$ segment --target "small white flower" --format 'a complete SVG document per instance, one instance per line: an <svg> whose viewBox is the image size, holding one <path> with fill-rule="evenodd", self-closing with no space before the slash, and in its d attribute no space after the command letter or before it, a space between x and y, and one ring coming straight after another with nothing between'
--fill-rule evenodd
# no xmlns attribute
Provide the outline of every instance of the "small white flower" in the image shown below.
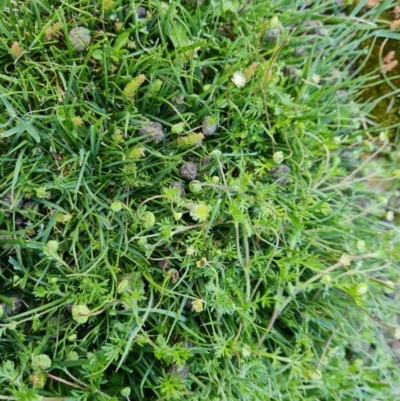
<svg viewBox="0 0 400 401"><path fill-rule="evenodd" d="M361 283L357 285L356 288L357 295L361 296L366 294L368 291L368 285L365 283Z"/></svg>
<svg viewBox="0 0 400 401"><path fill-rule="evenodd" d="M339 261L344 267L345 265L345 267L350 265L352 258L351 260L351 256L346 254L342 254L342 255Z"/></svg>
<svg viewBox="0 0 400 401"><path fill-rule="evenodd" d="M395 216L393 211L389 210L386 215L386 220L390 222L392 222L393 221Z"/></svg>
<svg viewBox="0 0 400 401"><path fill-rule="evenodd" d="M400 327L397 327L394 331L394 336L396 340L400 340Z"/></svg>
<svg viewBox="0 0 400 401"><path fill-rule="evenodd" d="M311 81L317 84L321 81L321 77L317 74L313 74L311 78Z"/></svg>
<svg viewBox="0 0 400 401"><path fill-rule="evenodd" d="M241 71L238 71L233 74L232 81L237 87L242 88L246 85L246 79L244 75Z"/></svg>
<svg viewBox="0 0 400 401"><path fill-rule="evenodd" d="M199 313L203 311L204 310L203 301L199 299L197 299L192 302L192 310Z"/></svg>
<svg viewBox="0 0 400 401"><path fill-rule="evenodd" d="M249 357L252 353L251 349L246 345L241 349L241 350L243 358L245 358Z"/></svg>

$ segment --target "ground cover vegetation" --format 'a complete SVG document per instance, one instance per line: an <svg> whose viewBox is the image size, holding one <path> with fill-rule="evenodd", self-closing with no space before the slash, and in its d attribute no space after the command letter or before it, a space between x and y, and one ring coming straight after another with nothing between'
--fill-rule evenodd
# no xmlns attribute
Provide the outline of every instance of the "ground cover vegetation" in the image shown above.
<svg viewBox="0 0 400 401"><path fill-rule="evenodd" d="M400 338L397 320L400 246L398 223L399 135L397 127L380 128L370 114L377 100L363 98L363 90L389 79L379 64L365 76L361 73L373 48L371 41L398 37L379 16L394 7L391 1L378 2L368 9L365 1L352 5L335 1L258 0L152 1L103 0L19 1L2 0L0 15L0 224L0 399L29 401L52 400L394 400L400 374L386 339Z"/></svg>

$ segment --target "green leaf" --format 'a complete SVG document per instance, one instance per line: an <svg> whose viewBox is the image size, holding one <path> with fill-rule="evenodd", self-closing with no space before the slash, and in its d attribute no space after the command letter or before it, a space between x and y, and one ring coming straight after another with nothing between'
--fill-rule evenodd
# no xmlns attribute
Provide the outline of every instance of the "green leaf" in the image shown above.
<svg viewBox="0 0 400 401"><path fill-rule="evenodd" d="M379 30L377 31L376 32L376 36L378 37L391 39L400 40L400 33L398 33L386 30Z"/></svg>
<svg viewBox="0 0 400 401"><path fill-rule="evenodd" d="M118 36L113 47L113 51L118 51L123 48L126 44L129 38L129 32L124 32Z"/></svg>
<svg viewBox="0 0 400 401"><path fill-rule="evenodd" d="M14 109L11 105L9 101L7 100L6 95L2 95L1 97L0 95L0 99L3 103L6 108L9 115L12 118L16 117L16 113ZM1 1L3 0L0 0L0 11L1 9Z"/></svg>
<svg viewBox="0 0 400 401"><path fill-rule="evenodd" d="M0 366L0 383L9 382L14 382L18 375L18 372L15 366L14 362L10 361L11 360L7 360L1 365Z"/></svg>
<svg viewBox="0 0 400 401"><path fill-rule="evenodd" d="M189 44L189 39L185 26L181 23L177 21L172 25L171 31L170 29L169 37L173 44L175 48L179 48L185 46Z"/></svg>
<svg viewBox="0 0 400 401"><path fill-rule="evenodd" d="M38 133L35 128L31 124L27 123L26 126L26 130L35 140L38 144L40 142L40 138Z"/></svg>
<svg viewBox="0 0 400 401"><path fill-rule="evenodd" d="M5 138L13 135L18 133L19 134L23 133L25 131L25 127L21 124L18 125L0 134L2 138Z"/></svg>
<svg viewBox="0 0 400 401"><path fill-rule="evenodd" d="M95 50L94 50L92 54L92 58L99 61L103 61L103 52L101 50L97 49Z"/></svg>
<svg viewBox="0 0 400 401"><path fill-rule="evenodd" d="M22 120L17 126L10 129L0 134L3 138L11 136L17 134L21 134L26 131L30 135L34 138L36 142L40 143L40 138L38 133L34 127L29 123L23 122Z"/></svg>
<svg viewBox="0 0 400 401"><path fill-rule="evenodd" d="M13 392L12 395L18 399L18 401L40 401L42 400L42 396L38 395L35 390L31 389L27 387L22 387L17 391Z"/></svg>

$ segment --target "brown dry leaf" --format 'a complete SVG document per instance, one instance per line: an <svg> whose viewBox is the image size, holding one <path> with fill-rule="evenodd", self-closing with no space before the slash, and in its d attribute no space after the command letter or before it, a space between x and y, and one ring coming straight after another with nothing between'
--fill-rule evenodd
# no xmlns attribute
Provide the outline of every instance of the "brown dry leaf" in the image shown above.
<svg viewBox="0 0 400 401"><path fill-rule="evenodd" d="M393 49L392 51L391 51L384 57L382 61L383 61L384 64L388 64L392 62L394 60L395 52Z"/></svg>
<svg viewBox="0 0 400 401"><path fill-rule="evenodd" d="M257 68L258 64L257 62L253 62L245 71L245 75L246 81L249 81L254 74Z"/></svg>
<svg viewBox="0 0 400 401"><path fill-rule="evenodd" d="M381 2L383 0L369 0L366 5L366 8L370 9L372 8Z"/></svg>
<svg viewBox="0 0 400 401"><path fill-rule="evenodd" d="M381 71L382 73L386 73L392 71L398 64L398 62L395 58L394 60L395 55L395 51L391 50L383 59L383 64L381 68Z"/></svg>
<svg viewBox="0 0 400 401"><path fill-rule="evenodd" d="M394 21L390 23L389 28L391 30L395 30L400 27L400 19L398 20L394 20Z"/></svg>
<svg viewBox="0 0 400 401"><path fill-rule="evenodd" d="M400 6L398 5L396 6L395 6L391 13L391 17L392 16L394 20L400 19Z"/></svg>
<svg viewBox="0 0 400 401"><path fill-rule="evenodd" d="M387 64L384 64L381 69L382 73L386 73L391 71L398 65L398 61L397 60L393 60L393 61Z"/></svg>

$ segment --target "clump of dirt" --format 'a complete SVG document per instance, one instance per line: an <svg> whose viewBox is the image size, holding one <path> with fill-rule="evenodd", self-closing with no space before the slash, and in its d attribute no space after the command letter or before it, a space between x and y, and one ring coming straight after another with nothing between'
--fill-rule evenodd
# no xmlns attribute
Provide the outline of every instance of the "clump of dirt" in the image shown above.
<svg viewBox="0 0 400 401"><path fill-rule="evenodd" d="M363 75L374 73L380 73L383 78L387 78L385 82L366 89L363 94L364 99L373 101L391 93L400 88L400 78L392 78L400 75L400 41L395 39L378 38L374 43L372 39L364 44L368 48L373 45L373 50L369 58L362 71ZM400 99L394 94L378 102L372 112L375 120L382 126L390 126L400 122ZM394 6L393 9L384 12L380 17L381 20L387 20L389 29L400 24L400 6Z"/></svg>

